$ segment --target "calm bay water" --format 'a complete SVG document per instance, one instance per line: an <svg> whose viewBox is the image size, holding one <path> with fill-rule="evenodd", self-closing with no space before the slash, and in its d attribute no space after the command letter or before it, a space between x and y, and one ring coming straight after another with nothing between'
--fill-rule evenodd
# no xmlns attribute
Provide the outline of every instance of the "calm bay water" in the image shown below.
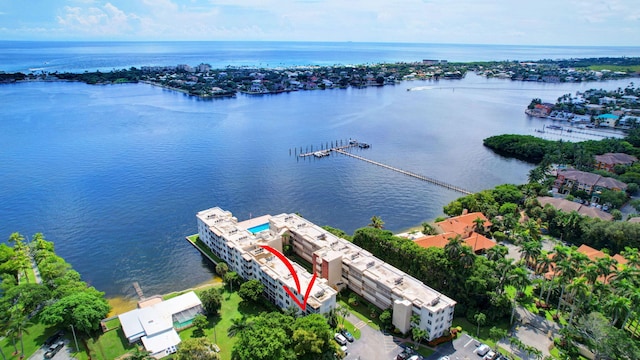
<svg viewBox="0 0 640 360"><path fill-rule="evenodd" d="M0 86L0 144L0 236L6 238L15 231L30 235L39 231L56 243L57 251L94 286L112 296L133 295L132 281L139 281L147 295L182 289L211 279L212 269L183 238L196 232L195 212L215 205L230 210L241 220L268 213L298 212L315 223L337 227L349 232L367 225L372 215L381 216L389 230L401 230L441 215L442 206L461 195L345 156L302 160L290 155L290 150L352 137L372 144L372 148L357 152L363 156L477 191L503 183L524 183L531 165L497 156L482 146L482 138L503 133L532 133L546 121L525 117L523 109L534 96L551 102L564 93L596 87L613 89L626 86L629 81L583 84L540 84L481 78L471 74L459 81L417 81L379 88L316 91L205 101L143 84L92 86L76 83L22 83ZM187 51L194 44L185 44L186 57L173 49L169 62L194 64L211 61ZM7 65L4 51L0 69L31 67L41 58L24 56L19 65ZM101 67L104 57L88 50L86 68ZM71 45L59 58L72 60L79 49ZM343 55L349 59L367 58L369 49L358 54ZM77 68L83 61L67 60L69 70ZM471 46L462 58L469 58L479 50ZM382 54L393 52L386 45L378 48ZM141 65L152 54L140 53ZM123 60L122 67L132 66L133 60ZM227 58L240 59L230 49ZM244 48L250 58L261 57ZM47 53L47 47L28 51ZM414 87L423 87L423 91L406 91ZM331 61L338 61L337 49Z"/></svg>

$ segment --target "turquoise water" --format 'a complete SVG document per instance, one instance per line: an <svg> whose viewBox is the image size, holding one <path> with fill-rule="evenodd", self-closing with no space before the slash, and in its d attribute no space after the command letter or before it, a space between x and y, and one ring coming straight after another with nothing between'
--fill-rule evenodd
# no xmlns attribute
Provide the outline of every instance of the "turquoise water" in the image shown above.
<svg viewBox="0 0 640 360"><path fill-rule="evenodd" d="M264 223L266 224L263 224L249 228L248 231L249 231L254 234L269 229L269 223Z"/></svg>

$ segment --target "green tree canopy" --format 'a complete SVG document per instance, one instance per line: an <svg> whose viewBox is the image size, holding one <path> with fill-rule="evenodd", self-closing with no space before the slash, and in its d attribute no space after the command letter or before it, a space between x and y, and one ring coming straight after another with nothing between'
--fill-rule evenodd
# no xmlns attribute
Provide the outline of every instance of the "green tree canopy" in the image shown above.
<svg viewBox="0 0 640 360"><path fill-rule="evenodd" d="M216 315L221 308L222 300L222 295L219 289L215 288L210 288L201 292L199 296L200 299L206 312L211 315Z"/></svg>
<svg viewBox="0 0 640 360"><path fill-rule="evenodd" d="M199 338L191 338L183 340L180 344L175 356L176 360L219 360L219 355L215 352L213 344L209 339L201 337Z"/></svg>
<svg viewBox="0 0 640 360"><path fill-rule="evenodd" d="M247 300L255 302L259 300L264 290L264 285L260 281L255 279L251 279L241 285L238 291L238 295L244 300Z"/></svg>
<svg viewBox="0 0 640 360"><path fill-rule="evenodd" d="M94 331L99 329L100 321L106 317L110 310L110 306L104 298L104 294L94 290L95 291L83 291L69 295L46 307L41 314L41 319L43 323L55 326L65 326L73 325L76 329L89 335Z"/></svg>

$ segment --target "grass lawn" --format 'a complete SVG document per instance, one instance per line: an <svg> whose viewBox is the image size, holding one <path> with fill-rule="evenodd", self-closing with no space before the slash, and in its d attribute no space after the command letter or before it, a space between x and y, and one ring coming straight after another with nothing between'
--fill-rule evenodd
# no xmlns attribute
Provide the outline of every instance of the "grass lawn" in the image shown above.
<svg viewBox="0 0 640 360"><path fill-rule="evenodd" d="M39 322L39 316L37 315L30 320L33 325L27 327L23 333L23 337L22 342L24 346L24 353L26 358L27 358L43 345L44 341L50 336L58 330L54 328L50 328ZM0 341L0 346L7 359L19 359L21 347L20 339L16 339L16 345L18 350L18 354L14 354L14 347L11 340L8 337ZM64 332L70 334L70 330L68 329Z"/></svg>
<svg viewBox="0 0 640 360"><path fill-rule="evenodd" d="M379 330L382 328L382 324L379 319L379 317L381 310L371 304L363 298L349 290L346 289L337 295L337 302L342 306L346 308L361 320L374 329ZM357 305L352 306L348 303L348 299L351 294L355 295L357 299ZM372 308L375 316L371 318Z"/></svg>
<svg viewBox="0 0 640 360"><path fill-rule="evenodd" d="M599 71L605 69L613 71L626 71L639 72L640 70L640 65L619 66L617 65L592 65L588 67L590 70Z"/></svg>
<svg viewBox="0 0 640 360"><path fill-rule="evenodd" d="M105 322L107 329L113 329L118 328L121 326L119 318L115 318Z"/></svg>
<svg viewBox="0 0 640 360"><path fill-rule="evenodd" d="M490 330L493 326L509 331L510 327L508 321L504 321L497 323L485 324L484 326L480 326L479 336L476 336L477 332L477 324L471 322L463 317L457 317L453 319L452 327L460 326L463 330L463 332L466 332L470 335L493 348L496 346L495 341L489 339L489 334Z"/></svg>
<svg viewBox="0 0 640 360"><path fill-rule="evenodd" d="M434 353L435 353L435 351L431 349L426 347L423 345L419 345L418 349L415 351L424 357L428 357Z"/></svg>
<svg viewBox="0 0 640 360"><path fill-rule="evenodd" d="M206 245L203 241L199 239L199 235L195 234L194 235L188 236L187 239L194 244L202 251L208 255L210 257L217 263L224 262L224 261L214 254Z"/></svg>
<svg viewBox="0 0 640 360"><path fill-rule="evenodd" d="M106 360L115 359L134 349L136 345L134 344L129 344L121 328L106 332L96 339L90 339L87 341L91 354L91 359L101 359ZM86 353L84 352L81 354L86 357ZM79 346L82 346L79 341Z"/></svg>
<svg viewBox="0 0 640 360"><path fill-rule="evenodd" d="M339 331L341 327L343 327L347 329L353 336L356 339L360 339L361 335L361 333L359 329L355 328L355 326L350 322L344 318L340 317L339 319L339 323L343 325L341 326L340 325L334 329L337 333Z"/></svg>
<svg viewBox="0 0 640 360"><path fill-rule="evenodd" d="M262 303L257 305L253 303L242 302L240 297L235 292L230 294L226 286L223 290L223 300L222 307L218 316L213 317L209 317L209 328L205 329L205 336L218 345L221 349L220 354L222 360L231 359L232 348L237 339L227 337L227 330L232 324L231 320L237 318L244 316L253 316L265 312L275 311L275 307L269 306ZM192 337L194 329L195 328L191 327L180 332L180 336L183 340Z"/></svg>

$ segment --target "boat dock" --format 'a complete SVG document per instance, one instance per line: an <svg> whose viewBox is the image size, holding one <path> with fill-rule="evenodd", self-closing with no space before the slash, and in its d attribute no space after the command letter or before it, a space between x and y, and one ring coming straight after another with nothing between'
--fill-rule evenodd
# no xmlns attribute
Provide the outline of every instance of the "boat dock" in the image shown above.
<svg viewBox="0 0 640 360"><path fill-rule="evenodd" d="M145 298L141 288L138 282L134 282L133 285L134 288L137 294L137 296L141 299L139 300L144 300Z"/></svg>
<svg viewBox="0 0 640 360"><path fill-rule="evenodd" d="M431 183L435 185L439 186L462 193L466 195L474 194L467 190L454 185L450 184L422 175L407 171L397 168L378 162L347 152L341 149L332 149L332 151L360 160L394 171L404 174L417 179Z"/></svg>
<svg viewBox="0 0 640 360"><path fill-rule="evenodd" d="M473 194L472 192L457 186L429 177L390 166L385 164L356 155L346 151L353 148L362 149L367 149L372 146L369 144L352 139L342 141L331 142L331 147L328 143L320 145L320 149L313 149L313 146L306 148L306 152L303 152L301 146L299 154L296 147L293 153L298 157L302 157L304 158L312 156L319 158L328 156L333 152L351 157L375 165L427 182L451 190L467 195ZM289 152L291 156L292 154L291 148Z"/></svg>
<svg viewBox="0 0 640 360"><path fill-rule="evenodd" d="M314 151L313 147L312 145L309 152L309 146L304 153L301 146L300 151L298 155L296 147L294 150L298 157L305 157L314 156L319 158L324 157L330 155L331 151L344 150L351 148L356 148L365 149L370 148L371 145L352 139L343 141L344 140L336 141L334 146L333 140L330 147L328 142L326 145L322 144L320 148ZM289 150L290 154L291 156L291 150Z"/></svg>

